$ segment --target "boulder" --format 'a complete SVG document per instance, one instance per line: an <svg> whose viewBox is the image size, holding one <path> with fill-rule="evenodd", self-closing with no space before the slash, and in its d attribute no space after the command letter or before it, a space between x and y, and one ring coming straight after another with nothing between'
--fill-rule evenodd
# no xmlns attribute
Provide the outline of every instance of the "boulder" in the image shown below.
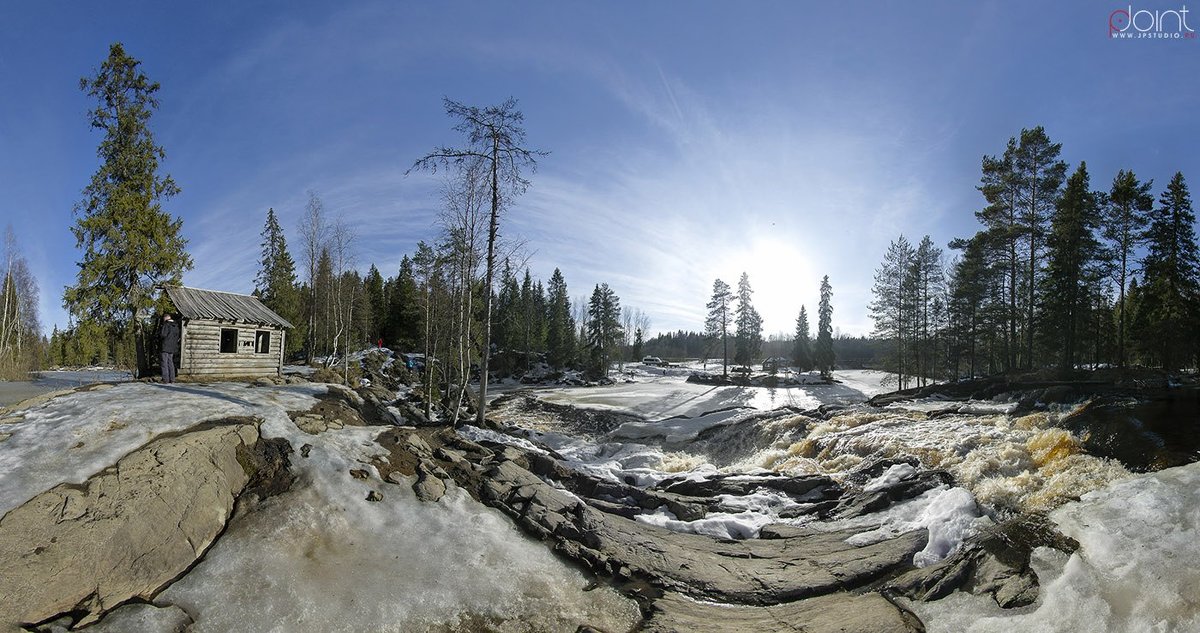
<svg viewBox="0 0 1200 633"><path fill-rule="evenodd" d="M93 622L104 612L132 598L148 599L187 570L223 531L239 494L252 478L241 462L254 457L253 447L260 438L256 426L242 418L231 422L207 424L192 430L157 438L81 484L60 484L7 513L0 523L0 629L40 623L69 612L78 619L75 625Z"/></svg>

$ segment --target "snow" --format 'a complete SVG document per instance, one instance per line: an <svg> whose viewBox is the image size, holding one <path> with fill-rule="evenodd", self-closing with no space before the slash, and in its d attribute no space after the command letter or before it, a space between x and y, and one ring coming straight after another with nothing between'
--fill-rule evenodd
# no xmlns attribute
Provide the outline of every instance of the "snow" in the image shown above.
<svg viewBox="0 0 1200 633"><path fill-rule="evenodd" d="M863 485L863 491L872 492L889 488L907 478L917 474L917 469L909 464L905 463L899 463L891 466L882 474Z"/></svg>
<svg viewBox="0 0 1200 633"><path fill-rule="evenodd" d="M1019 630L1040 633L1078 631L1149 632L1187 632L1200 630L1200 598L1195 591L1200 584L1200 568L1194 563L1200 556L1200 462L1124 480L1084 495L1080 500L1063 506L1050 515L1061 531L1079 542L1080 548L1063 561L1060 557L1049 574L1041 574L1041 593L1035 607L1013 613L1000 612L989 599L959 593L932 604L907 603L926 623L929 631L984 633Z"/></svg>
<svg viewBox="0 0 1200 633"><path fill-rule="evenodd" d="M689 522L678 520L673 513L665 510L650 514L642 514L635 517L638 522L654 525L678 532L698 534L724 539L744 539L757 537L762 527L776 522L771 516L752 511L747 511L736 513L709 513L705 518Z"/></svg>
<svg viewBox="0 0 1200 633"><path fill-rule="evenodd" d="M326 391L326 385L299 385L266 389L240 384L195 385L178 384L124 383L62 396L22 411L23 421L2 426L9 439L0 442L0 516L59 483L81 483L160 434L185 429L201 422L235 416L255 416L267 419L288 410L307 410L316 403L315 396Z"/></svg>
<svg viewBox="0 0 1200 633"><path fill-rule="evenodd" d="M928 529L927 547L914 555L913 564L920 568L939 562L957 550L963 541L992 521L983 516L970 492L960 487L938 486L915 498L896 504L882 512L852 519L812 525L815 529L832 530L866 526L883 521L878 527L848 537L847 543L858 546L880 542L919 529Z"/></svg>

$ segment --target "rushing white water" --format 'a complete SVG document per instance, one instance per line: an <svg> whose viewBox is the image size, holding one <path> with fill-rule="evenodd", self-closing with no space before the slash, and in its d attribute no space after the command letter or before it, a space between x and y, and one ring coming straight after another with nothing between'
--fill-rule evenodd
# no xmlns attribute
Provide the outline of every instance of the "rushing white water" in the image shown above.
<svg viewBox="0 0 1200 633"><path fill-rule="evenodd" d="M929 531L928 546L913 559L920 567L940 561L989 521L988 514L1052 509L1087 492L1131 476L1121 464L1084 453L1079 438L1053 424L1064 411L1012 416L1013 403L987 401L962 403L928 400L876 409L860 405L825 420L800 414L783 414L752 420L753 409L741 408L709 413L703 409L729 403L716 389L693 392L678 379L668 385L664 379L651 378L647 382L597 389L553 390L548 397L558 403L605 408L650 419L626 424L596 439L556 433L553 419L513 415L508 421L523 427L541 429L529 435L565 456L576 469L609 479L649 487L671 476L701 479L720 473L824 474L853 488L849 475L858 467L880 458L915 458L924 469L944 469L953 476L955 485L939 487L880 512L850 521L818 523L807 515L789 519L804 502L762 488L742 497L721 497L720 510L695 521L682 521L664 509L637 519L673 530L729 538L753 538L767 524L808 524L817 529L861 528L854 541L864 544L921 528ZM916 467L899 463L862 487L867 491L884 489L918 473ZM878 376L851 374L841 384L860 388L860 401L881 382ZM705 452L750 443L751 451L730 463ZM689 414L655 421L649 413L686 410ZM702 432L719 431L721 440L696 441ZM812 386L792 388L805 393L789 399L813 397ZM759 401L758 395L741 399L745 404Z"/></svg>

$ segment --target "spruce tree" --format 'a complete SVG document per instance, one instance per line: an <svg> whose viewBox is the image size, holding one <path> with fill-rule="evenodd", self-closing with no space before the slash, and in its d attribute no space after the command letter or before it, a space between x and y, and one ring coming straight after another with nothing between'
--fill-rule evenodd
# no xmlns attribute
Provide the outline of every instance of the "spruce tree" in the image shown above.
<svg viewBox="0 0 1200 633"><path fill-rule="evenodd" d="M295 264L288 250L284 233L273 210L269 209L262 234L260 268L255 280L255 293L266 306L294 325L298 323L301 315L300 306L300 294L296 284ZM303 348L303 331L298 327L290 331L285 348L289 353Z"/></svg>
<svg viewBox="0 0 1200 633"><path fill-rule="evenodd" d="M1100 245L1095 236L1099 217L1099 194L1090 190L1090 182L1085 163L1081 163L1068 180L1053 217L1046 244L1047 267L1040 290L1042 310L1041 334L1047 349L1052 351L1063 371L1071 370L1079 359L1082 346L1082 334L1088 326L1093 298L1098 292L1099 263L1101 259Z"/></svg>
<svg viewBox="0 0 1200 633"><path fill-rule="evenodd" d="M730 287L720 279L716 279L713 284L712 296L706 306L708 310L705 326L705 335L714 341L720 340L722 348L723 370L723 376L728 378L728 337L731 318L730 307L732 296Z"/></svg>
<svg viewBox="0 0 1200 633"><path fill-rule="evenodd" d="M597 379L606 376L613 359L613 354L622 338L620 299L605 282L595 287L588 305L588 321L587 326L591 360L589 371L592 377Z"/></svg>
<svg viewBox="0 0 1200 633"><path fill-rule="evenodd" d="M139 70L140 62L127 54L120 43L115 43L94 77L80 79L80 88L97 103L88 114L90 125L105 134L96 151L102 163L83 192L84 198L75 206L76 223L71 229L83 253L75 283L64 292L64 305L79 319L108 324L119 339L126 341L132 337L139 352L139 375L148 371L146 318L155 301L154 288L161 284L179 284L183 272L193 267L181 231L182 222L164 210L161 204L181 191L170 176L160 174L160 161L166 157L163 148L155 143L148 122L159 104L156 95L160 87Z"/></svg>
<svg viewBox="0 0 1200 633"><path fill-rule="evenodd" d="M408 255L403 255L398 273L392 284L392 290L388 296L388 304L383 337L388 345L397 351L410 352L419 349L422 339L422 314L421 299L413 268L413 262Z"/></svg>
<svg viewBox="0 0 1200 633"><path fill-rule="evenodd" d="M831 319L833 310L831 303L832 291L828 275L822 278L820 289L820 298L818 320L818 333L814 353L814 358L817 368L826 379L832 379L832 373L836 360L833 348Z"/></svg>
<svg viewBox="0 0 1200 633"><path fill-rule="evenodd" d="M1197 310L1200 299L1200 262L1194 225L1196 221L1189 192L1182 173L1177 172L1160 196L1158 207L1153 210L1146 238L1148 251L1143 263L1142 303L1148 327L1143 330L1146 348L1156 351L1157 360L1166 371L1171 372L1190 361L1195 350L1194 333L1197 322Z"/></svg>
<svg viewBox="0 0 1200 633"><path fill-rule="evenodd" d="M1152 181L1140 182L1133 171L1120 170L1113 180L1108 197L1102 224L1103 237L1111 244L1110 257L1111 274L1118 289L1116 308L1117 338L1117 365L1122 368L1126 366L1128 356L1127 345L1129 322L1126 297L1134 252L1144 239L1146 225L1155 201L1151 193Z"/></svg>
<svg viewBox="0 0 1200 633"><path fill-rule="evenodd" d="M559 371L568 367L575 355L575 326L571 313L571 304L565 280L560 270L556 267L549 283L547 305L547 360L551 367Z"/></svg>
<svg viewBox="0 0 1200 633"><path fill-rule="evenodd" d="M366 334L368 342L375 343L382 339L383 333L387 318L387 306L384 288L384 280L380 272L375 265L371 264L367 274L363 281L366 305L363 312L365 316L363 320L367 328Z"/></svg>
<svg viewBox="0 0 1200 633"><path fill-rule="evenodd" d="M804 372L810 371L813 367L813 355L809 321L805 306L801 306L797 320L793 351L793 362L798 370Z"/></svg>
<svg viewBox="0 0 1200 633"><path fill-rule="evenodd" d="M752 304L751 296L753 292L750 285L747 274L743 272L739 280L737 293L738 303L735 312L735 361L744 366L748 366L760 356L762 343L762 318Z"/></svg>

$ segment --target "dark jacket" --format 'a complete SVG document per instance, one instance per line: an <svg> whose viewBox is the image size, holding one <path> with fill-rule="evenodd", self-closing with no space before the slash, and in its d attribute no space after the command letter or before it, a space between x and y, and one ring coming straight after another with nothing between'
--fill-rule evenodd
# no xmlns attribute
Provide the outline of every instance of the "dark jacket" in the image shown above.
<svg viewBox="0 0 1200 633"><path fill-rule="evenodd" d="M161 346L161 351L179 355L180 349L180 329L179 324L173 321L164 321L160 332Z"/></svg>

